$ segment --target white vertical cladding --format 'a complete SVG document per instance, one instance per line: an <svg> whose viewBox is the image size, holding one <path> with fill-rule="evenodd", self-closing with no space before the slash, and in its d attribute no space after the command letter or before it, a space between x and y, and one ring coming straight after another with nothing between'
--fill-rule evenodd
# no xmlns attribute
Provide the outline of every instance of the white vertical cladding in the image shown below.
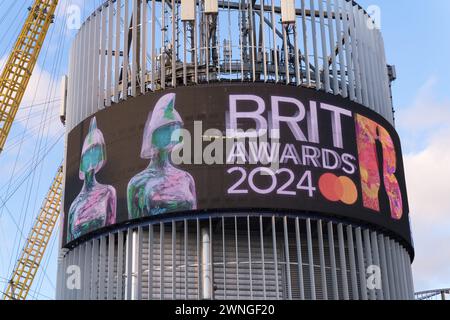
<svg viewBox="0 0 450 320"><path fill-rule="evenodd" d="M211 244L209 229L205 227L201 227L201 243L202 251L201 255L202 285L202 299L212 299L212 293L211 289L213 285L212 282L212 271L210 262L211 262L210 248Z"/></svg>
<svg viewBox="0 0 450 320"><path fill-rule="evenodd" d="M75 92L74 87L74 80L75 70L74 65L75 55L74 57L75 42L73 42L70 51L69 59L68 82L67 100L66 121L66 126L69 128L73 127L72 126L73 112L73 108L74 102L73 104L74 92ZM67 144L66 147L67 149Z"/></svg>
<svg viewBox="0 0 450 320"><path fill-rule="evenodd" d="M128 78L129 70L129 14L129 0L124 0L124 14L123 21L124 28L123 33L124 31L123 44L123 56L122 79L122 98L127 101L128 97L128 92L129 76Z"/></svg>
<svg viewBox="0 0 450 320"><path fill-rule="evenodd" d="M63 272L65 272L64 268L63 267L63 262L64 260L59 256L57 260L57 277L56 282L57 280L56 287L56 291L55 296L56 300L62 300L62 295L64 283L64 277Z"/></svg>
<svg viewBox="0 0 450 320"><path fill-rule="evenodd" d="M146 89L146 82L147 82L146 78L147 70L147 28L148 20L147 15L148 17L147 8L147 0L143 0L142 3L141 16L142 14L141 21L141 40L140 38L141 46L141 62L140 64L141 68L140 77L140 81L141 93L145 95Z"/></svg>
<svg viewBox="0 0 450 320"><path fill-rule="evenodd" d="M351 278L352 296L352 300L359 300L358 284L357 271L357 267L355 255L354 239L352 226L348 225L346 229L347 233L347 246L349 254L349 258L350 272Z"/></svg>
<svg viewBox="0 0 450 320"><path fill-rule="evenodd" d="M116 279L117 283L116 296L116 300L119 300L124 299L123 286L124 280L124 261L125 263L124 254L124 232L119 230L118 234L117 259L117 277Z"/></svg>
<svg viewBox="0 0 450 320"><path fill-rule="evenodd" d="M340 87L341 91L340 92L345 99L348 95L346 76L345 55L343 43L344 38L342 32L342 22L341 22L343 18L342 13L342 9L340 5L340 0L334 0L334 9L335 17L334 21L336 26L337 44L339 61L340 81Z"/></svg>
<svg viewBox="0 0 450 320"><path fill-rule="evenodd" d="M256 80L256 76L255 55L255 38L254 27L255 29L254 23L253 2L254 1L248 1L249 11L249 16L250 36L250 40L251 58L252 64L251 62L252 75L252 79L255 83ZM207 73L209 73L209 69L207 66ZM207 62L207 63L209 67L209 62ZM207 76L208 78L208 82L209 80L209 76ZM209 60L209 56L208 54L208 58Z"/></svg>
<svg viewBox="0 0 450 320"><path fill-rule="evenodd" d="M115 234L111 233L108 238L108 260L107 258L108 269L107 278L108 276L106 300L113 300L114 292L113 293L115 282L115 274L114 270L115 270L114 266L115 260Z"/></svg>
<svg viewBox="0 0 450 320"><path fill-rule="evenodd" d="M105 300L106 298L106 292L105 288L107 283L107 255L106 240L106 236L102 236L99 241L100 241L99 258L98 256L99 261L98 292L98 299L101 300Z"/></svg>
<svg viewBox="0 0 450 320"><path fill-rule="evenodd" d="M78 262L79 250L78 250L71 252L71 255L69 267L72 267L77 266ZM72 300L76 300L77 296L77 292L76 287L74 289L72 286L71 290L70 299Z"/></svg>
<svg viewBox="0 0 450 320"><path fill-rule="evenodd" d="M364 272L366 276L369 267L373 266L372 251L370 238L370 234L368 229L365 229L363 232L364 248L365 264L366 262L365 267L366 267ZM364 281L366 282L365 284L369 293L369 299L371 300L375 300L376 298L375 294L375 290L372 289L368 287L368 281Z"/></svg>
<svg viewBox="0 0 450 320"><path fill-rule="evenodd" d="M402 252L404 251L403 247L398 243L397 244L397 254L399 265L399 269L400 273L399 275L401 278L403 286L402 287L402 292L403 294L402 299L404 300L408 299L408 286L407 282L406 273L404 269L404 261Z"/></svg>
<svg viewBox="0 0 450 320"><path fill-rule="evenodd" d="M138 227L136 231L134 232L133 237L133 247L134 245L133 252L134 256L133 257L133 282L134 280L133 289L133 296L134 296L133 300L142 300L142 291L143 267L142 258L144 257L143 252L143 234L142 227Z"/></svg>
<svg viewBox="0 0 450 320"><path fill-rule="evenodd" d="M277 240L276 229L275 216L272 216L272 221L271 219L272 227L272 243L273 255L274 259L273 260L275 272L276 275L278 275L279 268L278 259ZM279 291L279 281L278 276L275 277L276 289L276 300L281 299ZM309 226L309 236L311 231ZM237 236L237 229L236 231L235 230ZM236 242L237 244L237 240L236 238Z"/></svg>
<svg viewBox="0 0 450 320"><path fill-rule="evenodd" d="M311 14L311 28L313 44L314 61L314 65L315 85L316 90L320 90L322 86L321 85L320 67L319 62L318 42L318 38L316 30L315 6L315 0L311 0L310 3L310 12L314 13L315 14Z"/></svg>
<svg viewBox="0 0 450 320"><path fill-rule="evenodd" d="M291 272L290 252L289 251L289 233L288 228L287 217L283 217L283 226L284 242L285 252L286 268L286 272L287 294L287 299L292 300L293 295L292 294ZM248 232L250 236L250 225L248 225L249 227Z"/></svg>
<svg viewBox="0 0 450 320"><path fill-rule="evenodd" d="M152 20L151 29L151 87L152 91L156 91L156 21L156 0L150 0L152 1L151 14L151 22ZM194 11L194 15L195 17L195 13Z"/></svg>
<svg viewBox="0 0 450 320"><path fill-rule="evenodd" d="M373 25L373 29L371 33L372 37L372 53L374 57L374 64L373 66L375 70L374 71L376 77L375 81L376 81L376 89L378 107L377 108L378 113L385 115L387 115L385 104L384 106L383 87L382 74L381 57L378 50L378 37L377 39L378 30L376 27L375 22ZM387 74L387 70L385 66L386 75Z"/></svg>
<svg viewBox="0 0 450 320"><path fill-rule="evenodd" d="M335 23L333 17L334 15L331 4L331 0L327 0L327 11L328 21L329 37L329 41L331 61L332 67L333 83L332 88L333 86L333 92L335 95L339 94L339 88L337 64L335 51L335 47L336 41L335 43L334 25Z"/></svg>
<svg viewBox="0 0 450 320"><path fill-rule="evenodd" d="M316 289L314 271L313 249L312 240L311 224L311 220L307 218L306 223L307 237L308 259L309 270L310 288L310 299L312 300L316 300Z"/></svg>
<svg viewBox="0 0 450 320"><path fill-rule="evenodd" d="M380 272L384 272L382 267L379 247L378 246L378 241L376 232L371 232L370 234L371 238L371 242L373 255L373 261L374 265L378 267L380 270ZM384 300L383 287L383 286L382 287L378 289L377 287L376 292L376 296L377 300ZM381 285L383 285L383 276L381 273L381 277L380 281Z"/></svg>
<svg viewBox="0 0 450 320"><path fill-rule="evenodd" d="M115 38L114 61L114 83L113 88L114 102L119 103L120 89L119 87L120 83L120 59L121 53L120 55L121 49L120 45L121 43L121 12L122 12L121 8L122 4L121 0L116 0L115 7L116 5L115 22Z"/></svg>
<svg viewBox="0 0 450 320"><path fill-rule="evenodd" d="M85 250L85 246L81 245L78 251L79 253L77 259L77 266L79 267L80 273L80 277L79 281L80 287L75 290L76 292L76 300L82 300L83 298L83 288L82 284L84 283L84 279L87 275L84 268L85 258L86 254Z"/></svg>
<svg viewBox="0 0 450 320"><path fill-rule="evenodd" d="M406 262L405 261L407 273L408 279L410 284L409 299L413 300L415 299L414 292L415 294L415 289L413 279L412 270L411 266L412 262L410 257L407 251L405 249L404 253Z"/></svg>
<svg viewBox="0 0 450 320"><path fill-rule="evenodd" d="M369 86L367 76L367 66L365 49L365 45L364 34L366 31L362 22L363 16L363 10L356 6L354 8L355 26L356 26L355 30L357 39L357 44L359 60L358 63L360 67L360 71L362 90L362 100L364 105L368 107L370 106L369 91Z"/></svg>
<svg viewBox="0 0 450 320"><path fill-rule="evenodd" d="M82 85L84 89L82 96L83 102L81 108L82 109L80 121L88 117L90 108L89 101L90 94L91 84L89 80L89 73L87 69L83 72L83 80ZM85 28L85 35L84 39L83 52L86 54L83 58L83 63L85 67L89 67L89 61L92 57L89 51L91 43L91 39L92 25L90 17L89 17L86 23Z"/></svg>
<svg viewBox="0 0 450 320"><path fill-rule="evenodd" d="M137 92L137 80L139 55L138 50L137 32L138 26L137 20L138 10L139 5L138 0L132 0L132 38L132 43L131 41L132 46L131 67L131 95L136 98Z"/></svg>
<svg viewBox="0 0 450 320"><path fill-rule="evenodd" d="M64 262L63 266L64 272L65 273L63 276L62 292L63 292L61 296L62 298L62 300L68 300L70 299L69 295L71 292L72 291L68 290L67 283L67 272L66 274L67 269L70 264L71 253L69 250L64 256Z"/></svg>
<svg viewBox="0 0 450 320"><path fill-rule="evenodd" d="M306 77L306 86L309 87L311 86L311 77L309 60L308 39L307 23L306 18L306 7L305 0L301 0L301 12L302 20L303 42L303 46L304 44L303 51L304 58Z"/></svg>
<svg viewBox="0 0 450 320"><path fill-rule="evenodd" d="M400 244L397 241L396 244L396 255L398 270L398 277L400 278L401 286L401 294L402 292L401 299L403 300L407 299L407 294L406 296L407 289L405 276L403 270L401 250Z"/></svg>
<svg viewBox="0 0 450 320"><path fill-rule="evenodd" d="M90 242L92 242L92 248L91 252L92 254L91 256L92 264L90 290L90 300L97 300L98 298L98 282L99 254L99 247L98 240L94 239Z"/></svg>
<svg viewBox="0 0 450 320"><path fill-rule="evenodd" d="M299 62L300 56L299 58L298 38L298 33L297 29L298 24L297 23L297 19L295 19L293 27L294 47L295 52L294 53L294 57L295 61L294 65L295 71L295 77L297 86L300 86L302 82L301 77L301 72L300 67L301 69L301 65Z"/></svg>
<svg viewBox="0 0 450 320"><path fill-rule="evenodd" d="M393 249L393 259L395 267L395 272L396 270L395 276L398 282L398 299L403 300L404 296L403 292L404 286L403 279L401 271L399 256L398 251L398 244L393 240L391 240L391 245Z"/></svg>
<svg viewBox="0 0 450 320"><path fill-rule="evenodd" d="M153 245L155 241L154 234L154 225L150 223L149 227L148 238L148 299L151 300L153 299L153 293L154 273L154 252Z"/></svg>
<svg viewBox="0 0 450 320"><path fill-rule="evenodd" d="M112 85L113 65L112 61L113 57L112 50L113 52L113 47L114 25L114 5L111 0L108 4L108 15L107 30L108 28L107 37L107 53L106 76L106 99L105 106L107 107L111 106L112 99Z"/></svg>
<svg viewBox="0 0 450 320"><path fill-rule="evenodd" d="M331 221L327 223L327 228L328 244L330 256L331 268L332 290L333 290L332 295L334 300L338 300L339 298L338 287L337 270L336 257L335 250L334 233L333 228L333 224Z"/></svg>
<svg viewBox="0 0 450 320"><path fill-rule="evenodd" d="M93 87L92 78L90 73L93 68L93 64L94 54L93 50L95 25L95 16L91 15L88 19L87 43L86 48L87 55L86 59L85 82L87 87L85 100L83 108L84 112L83 118L89 117L92 113L91 109L93 108L91 104L93 92Z"/></svg>
<svg viewBox="0 0 450 320"><path fill-rule="evenodd" d="M278 83L279 81L279 57L278 48L276 44L277 42L276 38L277 40L276 28L271 28L272 32L272 37L273 49L272 47L273 53L274 65L275 71L274 69L275 75L275 82ZM272 25L276 25L275 1L276 0L271 0L271 21ZM242 57L242 49L241 51L241 59ZM241 68L242 66L242 60L241 62ZM295 40L297 43L297 38ZM241 42L241 39L238 41Z"/></svg>
<svg viewBox="0 0 450 320"><path fill-rule="evenodd" d="M349 1L348 3L349 19L350 29L351 43L352 47L351 52L352 50L352 62L354 69L354 75L356 95L356 101L361 104L363 103L362 85L361 81L362 79L360 71L362 67L360 64L358 42L356 21L357 17L355 17L355 10L356 6L354 7Z"/></svg>
<svg viewBox="0 0 450 320"><path fill-rule="evenodd" d="M394 294L393 300L400 300L401 298L401 289L398 275L398 271L396 258L395 245L395 241L389 238L387 238L388 244L391 263L392 269L394 288L395 293Z"/></svg>
<svg viewBox="0 0 450 320"><path fill-rule="evenodd" d="M261 34L261 50L263 62L263 69L264 79L263 77L264 82L267 82L268 78L267 71L267 64L266 45L266 41L265 37L266 37L264 25L265 25L264 19L265 19L264 0L262 2L263 5L260 6L260 30L264 30ZM297 37L293 38L297 47ZM297 64L298 62L298 50L296 50L297 57L296 59ZM299 72L298 68L295 72ZM230 38L231 41L231 35L229 38ZM231 46L231 42L230 40L230 44ZM229 20L228 23L230 23ZM298 78L297 81L298 83Z"/></svg>
<svg viewBox="0 0 450 320"><path fill-rule="evenodd" d="M367 12L364 17L364 22L366 26L367 48L369 73L371 81L371 91L373 98L373 103L371 108L377 112L379 112L379 104L378 95L379 93L377 87L378 87L377 78L376 68L375 66L377 62L374 54L373 35L373 30L374 26L372 21Z"/></svg>
<svg viewBox="0 0 450 320"><path fill-rule="evenodd" d="M380 85L379 66L379 57L376 53L376 42L375 38L376 28L373 22L369 16L367 22L370 26L368 29L370 47L369 45L369 51L371 59L370 68L371 66L371 75L372 73L374 88L373 86L374 98L374 104L375 102L374 110L377 112L382 114L381 101L381 95L382 89Z"/></svg>
<svg viewBox="0 0 450 320"><path fill-rule="evenodd" d="M402 260L402 264L404 276L405 278L407 292L406 290L406 299L410 299L410 292L414 292L412 288L411 284L409 280L409 275L407 270L408 268L409 260L405 254L406 249L402 247L404 246L401 246L400 255L401 253Z"/></svg>
<svg viewBox="0 0 450 320"><path fill-rule="evenodd" d="M324 73L323 80L323 87L322 87L325 92L329 92L331 91L329 70L328 59L327 44L326 37L325 20L324 1L320 0L318 2L318 3L320 19L319 18L320 28L321 43L322 53L322 69Z"/></svg>
<svg viewBox="0 0 450 320"><path fill-rule="evenodd" d="M352 47L350 41L350 27L349 23L350 17L350 12L349 8L350 4L347 0L341 0L343 25L344 41L344 46L346 61L346 67L348 80L348 84L349 98L353 101L355 101L355 90L354 73L352 53Z"/></svg>
<svg viewBox="0 0 450 320"><path fill-rule="evenodd" d="M288 55L287 52L289 52L288 45L288 37L287 33L286 28L283 27L283 47L285 54L285 59L288 59ZM284 64L285 79L285 83L287 86L290 82L290 78L289 65L290 64L285 61Z"/></svg>
<svg viewBox="0 0 450 320"><path fill-rule="evenodd" d="M82 291L70 290L62 285L70 275L61 273L58 286L60 290L59 296L68 299L194 299L210 298L215 299L260 299L264 298L293 299L349 299L351 293L346 291L341 281L342 271L352 277L351 299L367 299L367 293L373 292L366 287L366 268L372 259L375 265L379 259L382 275L386 270L386 265L392 265L396 270L395 278L400 281L396 298L389 291L390 276L382 280L382 297L379 290L375 296L379 299L387 299L388 293L392 299L412 299L413 290L409 255L402 245L375 232L347 225L344 236L344 224L335 225L330 221L295 218L285 216L257 217L248 215L234 217L224 216L217 218L182 220L132 227L125 231L103 235L71 250L62 261L63 267L79 263L83 271ZM319 258L327 252L331 255L333 246L338 250L340 262L333 265L333 257ZM126 266L126 283L125 294L121 286L124 262ZM340 272L338 282L333 286L333 270ZM356 250L360 261L356 264L353 232L356 234ZM319 278L326 279L328 283L316 285L314 281ZM302 259L302 250L308 251L308 259ZM386 245L392 250L392 255L387 254ZM128 241L124 251L124 235ZM323 230L322 226L325 221L328 230ZM316 232L312 230L310 223L314 223ZM348 265L341 257L349 258ZM337 243L333 235L337 229ZM361 286L359 295L357 285ZM358 273L361 278L358 284ZM265 286L260 285L264 280Z"/></svg>
<svg viewBox="0 0 450 320"><path fill-rule="evenodd" d="M295 220L295 224L296 244L297 262L297 266L298 270L297 271L299 275L298 277L299 295L300 300L305 300L304 276L303 271L303 259L302 246L300 228L299 218L297 217Z"/></svg>
<svg viewBox="0 0 450 320"><path fill-rule="evenodd" d="M367 25L365 19L364 10L358 7L357 12L357 32L359 36L359 41L358 46L360 50L361 63L360 65L362 69L362 82L364 90L363 95L364 105L370 108L372 107L372 95L371 97L372 87L370 81L369 61L367 53L367 42L366 38L367 30Z"/></svg>
<svg viewBox="0 0 450 320"><path fill-rule="evenodd" d="M77 35L76 39L74 40L75 46L75 62L74 83L75 87L74 98L74 103L72 109L72 121L73 125L74 125L78 124L78 120L77 116L78 112L78 109L80 105L80 101L81 95L80 96L81 88L81 82L79 78L80 77L81 61L82 56L81 54L80 45L80 41L82 34L80 31Z"/></svg>
<svg viewBox="0 0 450 320"><path fill-rule="evenodd" d="M96 112L99 108L99 98L101 90L100 89L99 68L99 64L101 53L100 43L101 36L102 30L101 32L102 15L101 10L97 9L95 16L94 44L93 45L93 56L92 77L93 89L92 102L91 100L92 108L91 106L92 113Z"/></svg>
<svg viewBox="0 0 450 320"><path fill-rule="evenodd" d="M378 53L381 58L381 62L379 67L381 68L382 87L384 96L383 101L384 101L385 115L393 124L394 120L393 107L393 102L391 98L390 86L390 82L388 74L386 57L385 52L384 41L381 33L378 29L377 33L378 37Z"/></svg>
<svg viewBox="0 0 450 320"><path fill-rule="evenodd" d="M172 51L171 56L171 75L172 87L176 87L176 66L177 58L176 60L177 50L177 31L178 33L177 26L178 21L177 10L177 4L175 0L171 0L170 6L171 8L171 21L172 21L171 25L172 29L171 42L171 47Z"/></svg>
<svg viewBox="0 0 450 320"><path fill-rule="evenodd" d="M77 123L84 117L86 105L86 95L87 91L86 82L86 73L81 71L80 76L80 99L79 104L77 107L78 110L77 115ZM89 22L88 20L84 22L82 30L82 37L80 45L80 49L81 55L80 59L81 61L81 65L84 66L86 62L87 58L86 54L85 54L88 42L88 36Z"/></svg>
<svg viewBox="0 0 450 320"><path fill-rule="evenodd" d="M267 299L267 287L266 282L265 259L264 240L264 236L263 219L261 215L259 220L260 230L260 241L261 259L263 278L263 294L264 300ZM225 297L226 295L226 280L225 267L224 269L224 281ZM224 248L223 249L225 252L225 231L223 228L223 240L224 238L223 244ZM222 225L224 225L224 217L222 220ZM225 258L224 256L224 263L226 266Z"/></svg>
<svg viewBox="0 0 450 320"><path fill-rule="evenodd" d="M368 26L373 25L367 13L355 3L345 0L297 0L297 17L294 28L288 32L269 26L276 23L279 13L276 1L271 2L270 19L264 17L265 9L259 1L249 8L258 16L261 28L256 28L248 36L247 47L243 48L243 38L239 36L239 46L230 50L231 58L226 61L222 59L223 54L219 53L220 63L215 70L219 74L213 78L218 80L231 79L240 74L241 80L263 81L274 79L277 83L282 76L287 84L294 82L298 85L313 86L317 89L338 94L366 105L393 122L392 105L383 39L379 30ZM176 67L174 56L183 60L183 80L188 86L190 81L197 83L199 72L208 72L207 77L201 76L202 81L212 79L211 70L204 70L206 44L197 43L204 40L206 30L198 31L201 21L197 16L192 27L194 34L194 46L202 49L192 51L195 58L191 59L189 46L179 56L176 51L181 47L177 33L179 24L171 18L176 16L178 11L167 3L152 1L150 10L147 1L134 0L106 1L88 18L75 38L71 55L71 68L69 82L68 115L67 127L69 131L91 114L111 104L127 98L128 82L131 81L131 95L146 93L148 89L166 88L166 77L175 85L171 73ZM265 39L271 34L272 63L267 65L266 56L254 58L254 48L259 47L265 53ZM220 28L229 28L228 37L233 37L238 33L231 30L238 26L217 23L218 43L214 44L220 50L220 41L225 40ZM242 23L238 16L248 15L248 10L239 3L241 11L230 9L228 15L235 14L237 19ZM170 41L174 43L171 58L168 53L164 39L167 34L172 34ZM156 14L161 15L162 29L157 33ZM197 69L197 58L202 59L203 68ZM168 60L172 60L172 67L165 70ZM285 55L292 59L287 63L283 62ZM277 50L283 46L284 56ZM256 45L254 32L260 40ZM147 31L151 19L151 34ZM164 14L170 8L172 15ZM256 22L251 19L247 22L251 25ZM231 68L222 68L228 62ZM230 62L240 60L240 64ZM131 74L127 71L131 64ZM244 78L251 72L253 76ZM199 15L203 14L196 8Z"/></svg>
<svg viewBox="0 0 450 320"><path fill-rule="evenodd" d="M397 291L397 287L395 273L392 256L392 253L390 240L388 237L384 237L386 255L387 261L388 273L389 281L389 285L390 299L393 300L398 299Z"/></svg>
<svg viewBox="0 0 450 320"><path fill-rule="evenodd" d="M132 298L132 247L132 237L133 231L132 233L132 228L129 228L126 233L125 252L124 251L125 259L125 271L124 275L125 281L125 294L124 299L127 300L131 300Z"/></svg>
<svg viewBox="0 0 450 320"><path fill-rule="evenodd" d="M107 48L106 49L107 27L106 19L107 15L107 7L104 5L102 5L101 12L101 22L100 45L100 63L99 82L98 109L100 110L104 108L105 100L105 64Z"/></svg>
<svg viewBox="0 0 450 320"><path fill-rule="evenodd" d="M198 281L197 290L197 298L198 300L202 299L202 294L201 289L202 285L200 280L201 278L201 270L200 266L201 262L200 260L201 254L201 235L200 222L198 218L197 218L195 222L196 222L196 245L197 267L197 277ZM239 276L239 262L238 251L238 247L236 244L235 248L236 258L236 277L238 280ZM235 236L235 243L238 243L237 238L237 217L234 218ZM239 285L237 285L237 296L239 300Z"/></svg>
<svg viewBox="0 0 450 320"><path fill-rule="evenodd" d="M85 243L85 265L84 269L85 275L83 279L83 300L87 300L90 299L90 287L91 283L90 279L92 274L92 243L89 241Z"/></svg>
<svg viewBox="0 0 450 320"><path fill-rule="evenodd" d="M340 263L341 285L343 293L343 295L342 299L345 300L349 300L350 298L349 296L348 283L347 264L345 251L346 245L345 247L344 237L343 226L340 222L337 226L338 237L339 259Z"/></svg>
<svg viewBox="0 0 450 320"><path fill-rule="evenodd" d="M79 90L78 92L80 93L77 105L76 106L76 120L78 124L79 122L82 117L83 110L85 105L84 104L85 94L86 88L84 84L84 78L85 74L84 72L80 72L78 76L78 84ZM84 23L81 30L81 34L79 42L79 66L81 69L84 65L85 53L84 49L85 45L86 27L86 23Z"/></svg>
<svg viewBox="0 0 450 320"><path fill-rule="evenodd" d="M252 261L251 240L250 219L250 218L251 217L247 216L247 234L248 254L249 273L250 287L250 298L252 299L254 298L253 293L253 282ZM209 221L210 223L210 233L212 230L212 224L211 217ZM213 262L211 258L210 262L212 270L212 266ZM211 287L212 289L213 285L211 282ZM290 283L288 283L288 287L290 287ZM212 239L212 233L211 235L211 241Z"/></svg>
<svg viewBox="0 0 450 320"><path fill-rule="evenodd" d="M68 263L67 254L68 256L67 250L63 249L61 249L58 258L58 266L57 273L58 271L56 289L57 289L56 300L65 300L65 296L67 292L67 261Z"/></svg>
<svg viewBox="0 0 450 320"><path fill-rule="evenodd" d="M379 234L377 239L380 258L380 264L382 280L382 287L383 299L388 300L392 299L390 297L389 276L389 272L387 262L388 264L387 259L385 246L384 237L382 234Z"/></svg>
<svg viewBox="0 0 450 320"><path fill-rule="evenodd" d="M366 276L366 268L364 259L364 255L361 228L359 227L355 230L356 236L356 246L358 265L359 278L360 290L360 299L363 300L367 300L368 298L367 294L366 279L365 274Z"/></svg>
<svg viewBox="0 0 450 320"><path fill-rule="evenodd" d="M318 220L320 221L317 221L317 227L318 243L319 251L320 271L321 277L322 295L322 299L327 300L328 300L328 290L326 274L325 256L324 251L323 231L322 220Z"/></svg>

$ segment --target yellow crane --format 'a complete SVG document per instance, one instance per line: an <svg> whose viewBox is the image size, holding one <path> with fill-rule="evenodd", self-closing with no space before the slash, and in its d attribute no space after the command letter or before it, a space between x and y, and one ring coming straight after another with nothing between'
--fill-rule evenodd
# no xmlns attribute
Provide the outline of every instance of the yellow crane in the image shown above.
<svg viewBox="0 0 450 320"><path fill-rule="evenodd" d="M7 61L0 77L0 154L3 149L35 66L49 28L53 20L58 0L36 0L29 11L26 21ZM28 237L4 294L3 299L25 300L28 294L39 267L60 213L63 175L63 168L59 167L58 171L33 227Z"/></svg>
<svg viewBox="0 0 450 320"><path fill-rule="evenodd" d="M1 153L20 105L33 71L50 25L53 21L58 0L36 0L31 8L29 8L29 13L25 23L10 55L6 63L3 71L0 77L0 153Z"/></svg>
<svg viewBox="0 0 450 320"><path fill-rule="evenodd" d="M57 222L61 208L62 183L63 179L63 169L61 165L58 170L55 178L42 206L41 210L27 239L26 243L16 264L14 270L3 297L4 300L25 300L28 294L43 257L47 246Z"/></svg>

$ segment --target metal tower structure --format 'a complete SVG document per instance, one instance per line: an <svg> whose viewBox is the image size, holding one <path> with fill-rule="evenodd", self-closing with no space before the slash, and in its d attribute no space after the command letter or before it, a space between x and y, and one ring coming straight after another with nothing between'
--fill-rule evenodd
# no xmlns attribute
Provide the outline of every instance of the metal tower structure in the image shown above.
<svg viewBox="0 0 450 320"><path fill-rule="evenodd" d="M375 112L390 123L394 123L390 85L392 79L385 55L382 34L366 11L353 0L272 1L234 0L226 1L154 0L148 1L110 0L104 2L86 19L72 43L68 74L66 114L68 136L99 114L112 114L119 104L129 105L161 94L165 91L206 90L218 85L254 88L261 86L283 90L287 88L315 90L318 95L338 96ZM391 234L346 220L335 220L325 216L291 215L286 212L219 212L212 211L165 219L156 218L129 224L119 220L115 227L95 230L68 243L62 243L58 269L57 299L278 299L413 299L413 283L410 265L413 257L409 248ZM382 270L383 290L367 290L365 272L372 262ZM79 139L66 149L66 164L73 169L67 176L76 177L80 156ZM82 275L82 289L69 290L65 287L67 266L78 265ZM66 197L65 209L67 218L72 200ZM138 130L135 123L126 132ZM191 116L199 119L203 114ZM105 119L104 126L111 124Z"/></svg>
<svg viewBox="0 0 450 320"><path fill-rule="evenodd" d="M36 0L33 6L29 8L29 14L19 36L7 61L4 69L0 77L0 152L2 151L28 84L30 79L50 25L53 21L58 0Z"/></svg>
<svg viewBox="0 0 450 320"><path fill-rule="evenodd" d="M28 294L41 262L60 214L62 190L63 170L62 165L58 170L55 178L42 206L41 210L29 235L19 258L17 262L3 298L5 300L25 300Z"/></svg>
<svg viewBox="0 0 450 320"><path fill-rule="evenodd" d="M418 300L441 300L443 301L448 300L448 295L450 295L450 288L446 288L448 289L441 289L424 291L415 293L415 299Z"/></svg>

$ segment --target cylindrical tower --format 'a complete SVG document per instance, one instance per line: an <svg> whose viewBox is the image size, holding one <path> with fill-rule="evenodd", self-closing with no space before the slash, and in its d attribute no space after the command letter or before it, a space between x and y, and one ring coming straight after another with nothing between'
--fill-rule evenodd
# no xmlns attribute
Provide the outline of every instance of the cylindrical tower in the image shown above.
<svg viewBox="0 0 450 320"><path fill-rule="evenodd" d="M192 1L188 0L108 0L83 23L72 45L67 89L64 218L62 222L57 297L63 299L414 299L411 265L414 256L400 142L395 130L390 84L394 68L387 65L381 33L367 13L355 1L339 0Z"/></svg>

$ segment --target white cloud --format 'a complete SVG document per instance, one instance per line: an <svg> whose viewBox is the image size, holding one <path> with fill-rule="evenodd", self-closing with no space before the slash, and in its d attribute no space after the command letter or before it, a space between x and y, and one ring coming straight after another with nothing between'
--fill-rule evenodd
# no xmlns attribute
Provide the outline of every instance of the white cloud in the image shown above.
<svg viewBox="0 0 450 320"><path fill-rule="evenodd" d="M60 136L64 129L59 120L59 101L48 103L44 103L47 101L53 101L60 98L60 80L53 78L49 72L36 65L34 71L24 95L23 99L0 158L0 187L6 185L11 177L16 177L19 172L30 164L32 160L41 159L44 155L44 150ZM6 196L5 191L0 189L0 196ZM0 60L0 64L5 61L5 57ZM40 152L38 157L38 147Z"/></svg>
<svg viewBox="0 0 450 320"><path fill-rule="evenodd" d="M435 128L437 126L448 126L450 123L450 99L446 99L440 100L436 98L435 87L438 81L436 77L430 77L424 84L417 93L412 106L408 108L398 110L398 119L397 123L400 127L411 128L421 131Z"/></svg>
<svg viewBox="0 0 450 320"><path fill-rule="evenodd" d="M24 129L26 130L27 139L32 139L38 137L39 129L44 130L44 136L51 138L60 134L63 127L59 120L59 111L61 91L61 80L53 77L48 71L43 69L38 65L36 65L27 87L20 107L17 114L8 140L5 147L6 151L9 145L14 145L22 136ZM0 65L2 65L6 58L0 59ZM40 124L44 122L43 126Z"/></svg>
<svg viewBox="0 0 450 320"><path fill-rule="evenodd" d="M418 93L412 107L404 109L399 117L399 128L404 131L407 127L416 131L406 138L410 145L410 151L405 154L404 158L412 225L416 254L413 268L415 279L416 290L433 289L439 287L450 287L450 251L447 246L450 240L450 101L438 101L432 92L437 79L429 79ZM419 143L425 144L418 151L415 147ZM420 141L415 144L410 142L419 139Z"/></svg>

